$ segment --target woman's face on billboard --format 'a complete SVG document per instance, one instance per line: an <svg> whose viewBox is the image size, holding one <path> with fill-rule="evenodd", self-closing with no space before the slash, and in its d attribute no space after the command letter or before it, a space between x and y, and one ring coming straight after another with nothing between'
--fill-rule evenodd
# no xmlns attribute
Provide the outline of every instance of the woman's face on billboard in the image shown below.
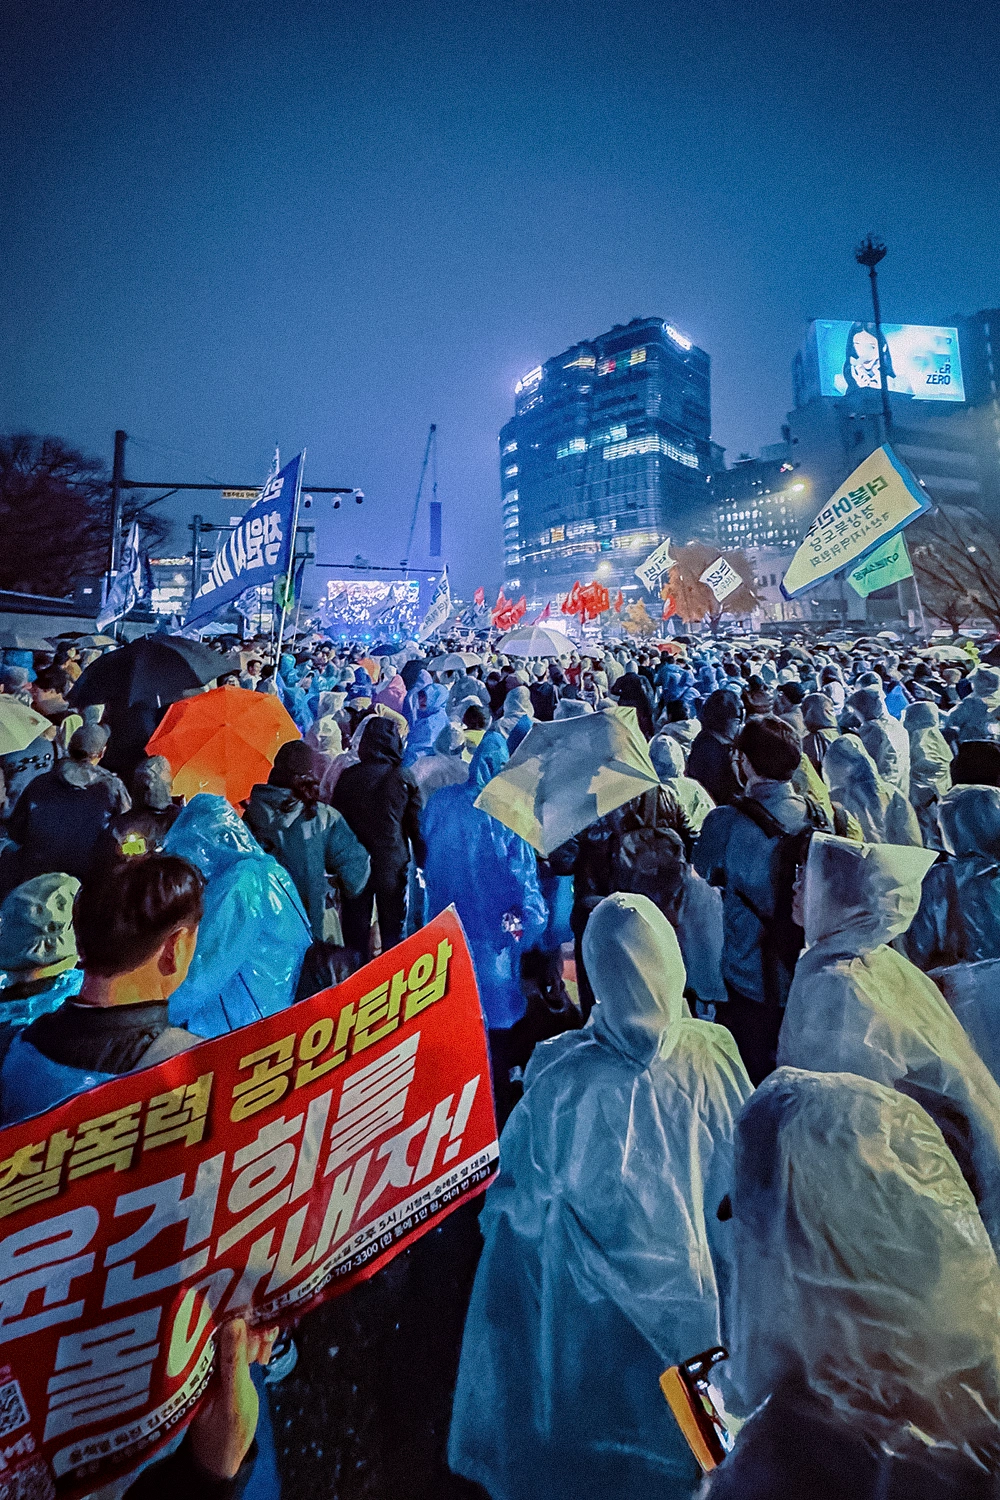
<svg viewBox="0 0 1000 1500"><path fill-rule="evenodd" d="M853 337L849 360L852 375L857 385L878 387L880 383L878 364L878 343L876 337L866 330L860 330Z"/></svg>

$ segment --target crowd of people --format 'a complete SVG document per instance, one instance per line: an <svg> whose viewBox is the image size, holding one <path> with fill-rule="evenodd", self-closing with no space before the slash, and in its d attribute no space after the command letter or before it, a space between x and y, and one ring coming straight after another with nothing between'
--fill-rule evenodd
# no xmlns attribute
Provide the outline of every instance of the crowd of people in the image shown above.
<svg viewBox="0 0 1000 1500"><path fill-rule="evenodd" d="M40 715L37 738L0 761L0 1121L10 1125L81 1091L274 1012L340 979L453 903L470 944L489 1041L502 1148L480 1218L484 1246L465 1329L449 1444L450 1466L497 1500L610 1495L678 1497L700 1494L700 1470L657 1386L661 1371L720 1344L731 1353L717 1376L737 1433L732 1453L703 1481L706 1496L988 1496L1000 1487L1000 1103L992 1022L1000 933L1000 657L864 643L593 642L548 661L409 646L383 654L311 634L275 661L261 639L209 683L278 695L298 729L241 807L211 795L175 796L168 761L145 750L166 704L73 706L89 652L6 653L0 695ZM604 713L627 715L646 743L654 785L581 829L546 857L478 804L535 726ZM140 1477L143 1495L185 1467L190 1495L238 1493L253 1435L230 1443L220 1469L204 1458L207 1416L173 1457ZM225 1345L230 1363L268 1354L243 1332Z"/></svg>

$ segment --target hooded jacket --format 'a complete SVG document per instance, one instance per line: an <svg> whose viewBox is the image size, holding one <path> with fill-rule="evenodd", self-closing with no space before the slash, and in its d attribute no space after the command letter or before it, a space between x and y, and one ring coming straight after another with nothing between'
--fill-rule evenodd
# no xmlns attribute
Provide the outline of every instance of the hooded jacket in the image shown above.
<svg viewBox="0 0 1000 1500"><path fill-rule="evenodd" d="M706 816L716 806L711 797L699 782L685 774L685 762L684 753L680 742L673 736L660 731L649 744L650 757L661 783L674 792L682 809L695 832L699 832Z"/></svg>
<svg viewBox="0 0 1000 1500"><path fill-rule="evenodd" d="M83 880L92 872L105 831L116 816L128 811L132 803L119 777L88 762L69 759L59 762L55 769L32 780L20 795L8 822L8 835L19 847L19 855L10 857L10 874L7 878L7 889L44 873L61 872Z"/></svg>
<svg viewBox="0 0 1000 1500"><path fill-rule="evenodd" d="M482 1485L495 1500L574 1500L625 1495L631 1500L675 1500L692 1495L698 1471L656 1385L663 1368L727 1338L720 1294L728 1279L729 1227L716 1217L717 1205L728 1190L735 1119L751 1090L734 1044L724 1029L689 1018L683 998L685 974L674 932L657 908L643 896L617 894L603 901L590 920L583 949L597 1000L587 1027L538 1044L526 1071L525 1090L502 1135L500 1175L488 1191L480 1222L485 1241L466 1321L449 1444L450 1467Z"/></svg>
<svg viewBox="0 0 1000 1500"><path fill-rule="evenodd" d="M944 844L950 856L933 867L925 879L920 907L904 942L911 961L926 969L1000 959L1000 788L974 785L953 787L940 802L940 820Z"/></svg>
<svg viewBox="0 0 1000 1500"><path fill-rule="evenodd" d="M935 852L887 845L862 845L818 833L811 841L805 876L804 923L806 946L797 964L780 1035L777 1063L829 1073L852 1073L912 1094L941 1125L959 1159L994 1245L1000 1243L1000 1091L934 983L889 944L909 927L919 905L922 883Z"/></svg>
<svg viewBox="0 0 1000 1500"><path fill-rule="evenodd" d="M993 1500L1000 1455L1000 1271L971 1195L938 1128L919 1105L892 1088L845 1074L827 1076L782 1067L757 1090L737 1122L732 1200L736 1271L732 1364L746 1406L759 1408L738 1435L734 1450L705 1482L701 1500Z"/></svg>
<svg viewBox="0 0 1000 1500"><path fill-rule="evenodd" d="M189 973L170 999L170 1020L176 1025L185 1025L202 1037L216 1036L283 1009L293 1001L303 955L314 939L305 910L290 875L273 857L262 850L228 802L220 796L199 793L184 807L165 839L164 852L189 860L206 878L203 916Z"/></svg>
<svg viewBox="0 0 1000 1500"><path fill-rule="evenodd" d="M919 846L923 842L916 816L908 800L898 789L884 781L860 739L855 734L845 734L830 743L823 762L823 775L833 802L841 806L856 819L867 842Z"/></svg>
<svg viewBox="0 0 1000 1500"><path fill-rule="evenodd" d="M332 795L332 804L343 816L371 857L371 879L377 884L392 885L400 879L409 862L411 845L416 863L423 864L424 849L420 826L420 792L411 773L402 767L402 748L398 730L391 720L373 717L366 721L357 749L359 762L342 770Z"/></svg>
<svg viewBox="0 0 1000 1500"><path fill-rule="evenodd" d="M848 703L861 719L858 735L875 764L880 776L890 785L896 787L906 798L909 794L910 764L909 737L903 725L889 713L881 689L876 687L863 687L851 695Z"/></svg>
<svg viewBox="0 0 1000 1500"><path fill-rule="evenodd" d="M310 817L304 804L287 787L260 784L253 786L244 820L263 850L275 857L291 876L308 916L314 939L343 946L343 935L337 908L328 902L331 877L344 897L358 897L367 883L370 873L370 858L340 813L320 801Z"/></svg>
<svg viewBox="0 0 1000 1500"><path fill-rule="evenodd" d="M534 850L518 835L474 804L481 790L509 759L504 740L498 733L485 736L471 760L467 782L440 788L429 800L423 814L423 834L427 849L424 863L429 919L454 902L463 924L473 958L482 1006L489 1029L509 1029L526 1011L526 1001L520 984L520 956L540 938L548 923L548 911L541 893Z"/></svg>
<svg viewBox="0 0 1000 1500"><path fill-rule="evenodd" d="M956 733L960 743L969 740L991 740L991 726L1000 723L1000 669L980 667L970 674L969 681L972 690L948 715L948 727Z"/></svg>

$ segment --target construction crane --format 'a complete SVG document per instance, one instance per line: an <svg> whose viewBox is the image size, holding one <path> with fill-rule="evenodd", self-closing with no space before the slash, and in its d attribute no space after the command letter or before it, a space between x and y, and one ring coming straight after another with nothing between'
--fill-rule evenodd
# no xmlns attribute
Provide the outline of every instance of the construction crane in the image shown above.
<svg viewBox="0 0 1000 1500"><path fill-rule="evenodd" d="M406 553L401 563L405 578L407 576L419 511L421 496L427 473L429 463L433 454L432 475L432 538L434 526L435 508L438 504L437 499L437 477L436 424L432 423L429 428L410 525ZM431 554L436 555L440 552L440 512L437 508L438 540L437 554L432 543Z"/></svg>

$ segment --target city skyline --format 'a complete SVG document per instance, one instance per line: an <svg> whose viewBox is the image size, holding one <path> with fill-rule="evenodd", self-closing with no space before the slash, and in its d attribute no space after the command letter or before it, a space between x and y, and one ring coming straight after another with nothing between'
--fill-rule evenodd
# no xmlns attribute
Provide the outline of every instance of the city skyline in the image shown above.
<svg viewBox="0 0 1000 1500"><path fill-rule="evenodd" d="M0 409L3 427L56 433L109 459L114 428L128 430L133 475L261 482L277 439L286 453L308 446L306 480L364 488L365 508L326 515L320 555L340 562L374 549L401 558L428 425L438 423L445 544L461 591L476 586L482 552L502 558L494 447L518 378L552 352L655 308L713 357L713 436L732 458L773 441L792 402L790 365L810 318L853 321L868 316L867 286L851 249L870 226L890 243L882 277L885 318L939 325L957 310L995 305L996 98L989 59L998 53L998 16L962 2L944 12L915 0L900 27L896 8L876 6L861 32L848 11L811 15L789 0L759 2L740 23L723 3L689 11L644 0L621 16L594 2L471 14L466 7L295 3L280 14L261 4L175 5L168 20L135 3L15 6L5 49L7 120L6 308L0 316ZM877 83L878 110L850 108L852 81ZM934 49L921 46L921 14L934 31ZM955 86L942 114L941 77Z"/></svg>

